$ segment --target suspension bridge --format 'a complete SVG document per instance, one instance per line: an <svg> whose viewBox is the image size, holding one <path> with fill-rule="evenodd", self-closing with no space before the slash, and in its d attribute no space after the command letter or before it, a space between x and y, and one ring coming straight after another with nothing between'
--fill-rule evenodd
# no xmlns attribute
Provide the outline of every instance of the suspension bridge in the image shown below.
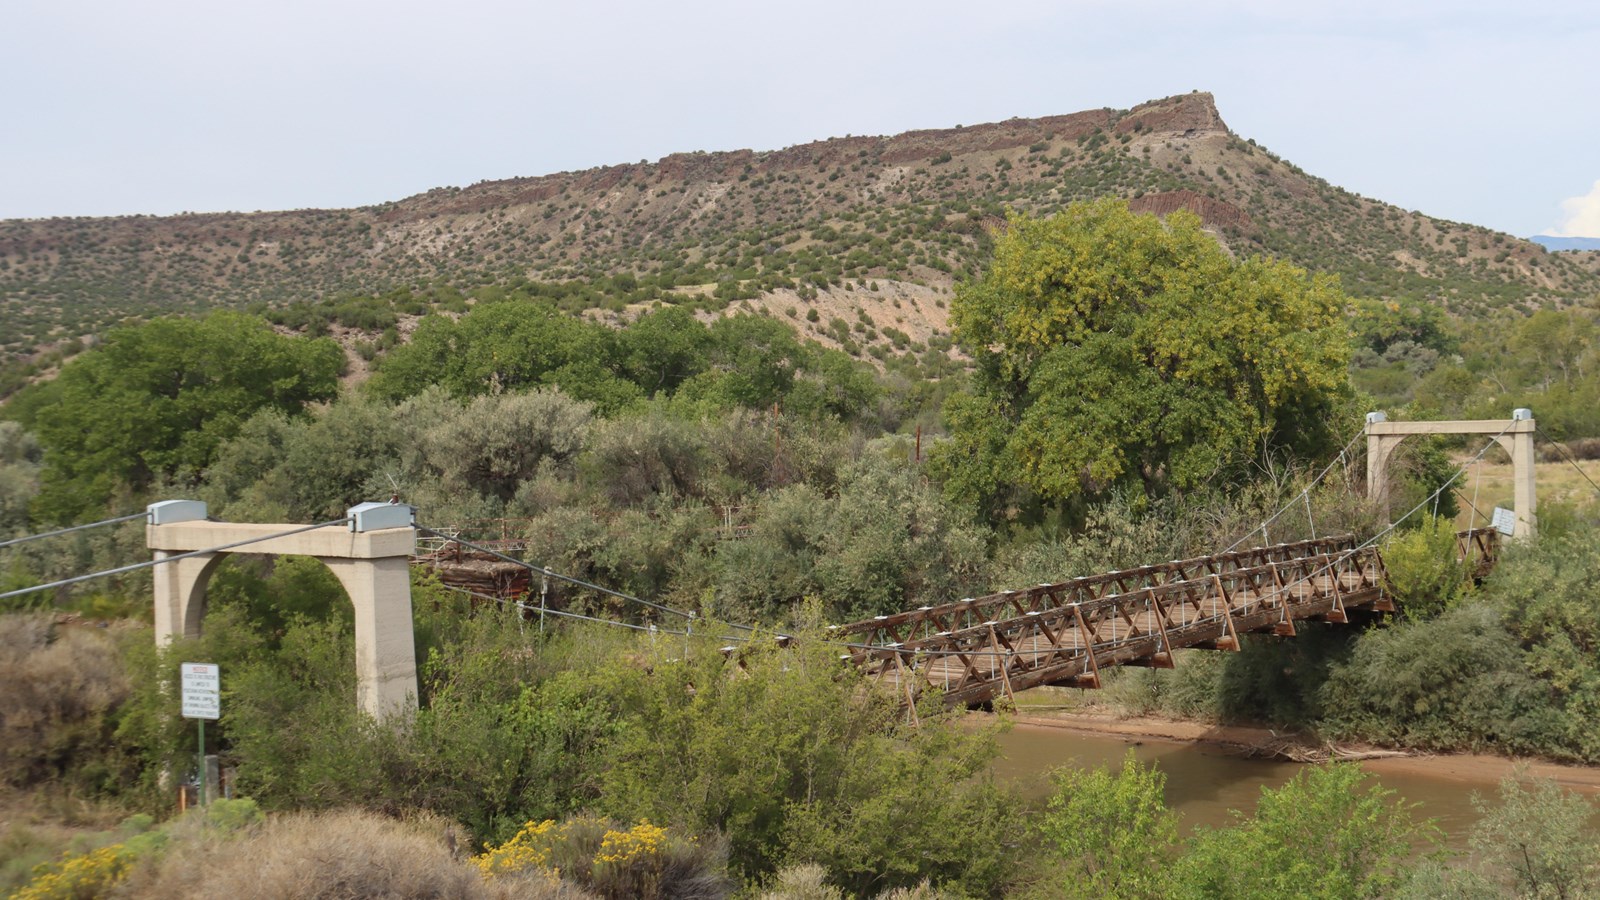
<svg viewBox="0 0 1600 900"><path fill-rule="evenodd" d="M1099 688L1103 670L1119 665L1173 668L1173 651L1188 648L1238 651L1242 634L1257 632L1294 637L1298 621L1344 623L1397 609L1385 589L1383 562L1376 546L1360 545L1349 535L1167 562L973 598L838 626L831 633L854 647L846 657L912 703L926 690L937 690L948 703L979 704L1041 685ZM1499 531L1474 529L1457 534L1457 554L1481 573L1492 567L1499 548Z"/></svg>
<svg viewBox="0 0 1600 900"><path fill-rule="evenodd" d="M1349 623L1394 611L1378 542L1398 524L1432 503L1496 443L1510 452L1514 471L1516 507L1510 521L1457 534L1457 555L1482 576L1497 560L1502 532L1529 539L1536 530L1533 440L1537 430L1530 412L1518 409L1510 421L1390 422L1374 413L1340 454L1340 461L1361 437L1367 437L1368 499L1387 515L1386 466L1396 444L1413 434L1481 434L1490 439L1447 483L1365 542L1348 535L1240 549L1244 537L1218 553L999 592L831 627L823 640L840 648L840 656L914 706L930 690L951 704L978 705L1039 685L1101 686L1103 671L1116 666L1172 667L1177 649L1239 650L1243 634L1294 635L1302 622ZM0 548L143 517L152 560L2 593L1 598L154 567L156 642L200 635L206 585L218 562L230 552L305 555L321 560L337 575L354 606L359 706L380 720L416 706L416 673L408 567L418 562L419 540L431 551L428 565L462 551L521 575L496 581L494 594L463 590L529 613L590 620L618 627L738 642L790 638L738 624L695 629L697 615L572 577L513 556L523 548L507 533L480 544L463 538L460 531L417 524L413 508L397 503L360 503L342 519L303 526L222 523L210 519L202 502L177 500L154 504L145 512L0 542ZM543 598L553 580L639 606L651 620L644 624L597 618L547 606ZM1339 464L1337 459L1258 529L1264 537L1272 522L1303 503L1310 514L1310 492ZM527 602L536 577L541 586L539 607ZM670 616L684 622L681 631L658 624Z"/></svg>

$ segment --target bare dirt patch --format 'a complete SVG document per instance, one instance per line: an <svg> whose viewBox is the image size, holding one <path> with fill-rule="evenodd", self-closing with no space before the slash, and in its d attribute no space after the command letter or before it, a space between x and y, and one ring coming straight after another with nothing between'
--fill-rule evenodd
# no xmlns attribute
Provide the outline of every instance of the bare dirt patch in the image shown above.
<svg viewBox="0 0 1600 900"><path fill-rule="evenodd" d="M731 304L719 313L701 313L702 321L740 314L766 314L793 327L802 339L810 339L832 349L844 348L829 325L835 319L843 320L850 328L851 340L861 348L864 360L877 363L865 350L880 344L899 354L914 345L926 346L931 339L949 336L949 304L954 292L949 284L930 279L927 284L878 278L863 286L854 284L818 290L815 297L804 297L795 289L780 289ZM584 317L617 327L630 322L657 305L653 302L633 305L621 313L597 309L584 310ZM716 285L674 287L673 292L695 296L709 295ZM906 346L896 347L890 329L904 333ZM816 312L814 322L809 313Z"/></svg>

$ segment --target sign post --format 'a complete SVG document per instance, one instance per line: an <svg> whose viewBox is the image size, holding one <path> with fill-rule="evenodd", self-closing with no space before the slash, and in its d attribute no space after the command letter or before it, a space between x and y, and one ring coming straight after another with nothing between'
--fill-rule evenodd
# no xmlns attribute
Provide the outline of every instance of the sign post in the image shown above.
<svg viewBox="0 0 1600 900"><path fill-rule="evenodd" d="M181 704L183 717L197 719L198 737L198 798L200 806L206 804L205 720L217 720L220 716L220 674L218 665L201 663L182 663L181 668Z"/></svg>

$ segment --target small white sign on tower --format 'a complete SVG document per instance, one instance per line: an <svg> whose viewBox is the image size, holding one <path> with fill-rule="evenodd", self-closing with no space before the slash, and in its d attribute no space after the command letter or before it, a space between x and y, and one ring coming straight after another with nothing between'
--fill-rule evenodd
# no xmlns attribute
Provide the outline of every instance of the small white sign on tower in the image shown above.
<svg viewBox="0 0 1600 900"><path fill-rule="evenodd" d="M1493 511L1492 527L1503 535L1509 537L1514 535L1515 527L1515 516L1513 511L1496 506Z"/></svg>

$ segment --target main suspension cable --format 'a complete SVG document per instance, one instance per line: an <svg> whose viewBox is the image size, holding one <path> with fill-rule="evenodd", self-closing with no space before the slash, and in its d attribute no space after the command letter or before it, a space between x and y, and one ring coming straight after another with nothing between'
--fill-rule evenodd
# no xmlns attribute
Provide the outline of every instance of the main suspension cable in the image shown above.
<svg viewBox="0 0 1600 900"><path fill-rule="evenodd" d="M0 549L46 538L64 535L92 528L131 521L135 519L146 518L150 515L148 511L140 512L90 523L72 526L52 531L0 541Z"/></svg>
<svg viewBox="0 0 1600 900"><path fill-rule="evenodd" d="M1545 438L1546 441L1557 448L1561 454L1595 490L1600 495L1600 486L1587 474L1563 445L1555 441L1536 426L1536 433Z"/></svg>

